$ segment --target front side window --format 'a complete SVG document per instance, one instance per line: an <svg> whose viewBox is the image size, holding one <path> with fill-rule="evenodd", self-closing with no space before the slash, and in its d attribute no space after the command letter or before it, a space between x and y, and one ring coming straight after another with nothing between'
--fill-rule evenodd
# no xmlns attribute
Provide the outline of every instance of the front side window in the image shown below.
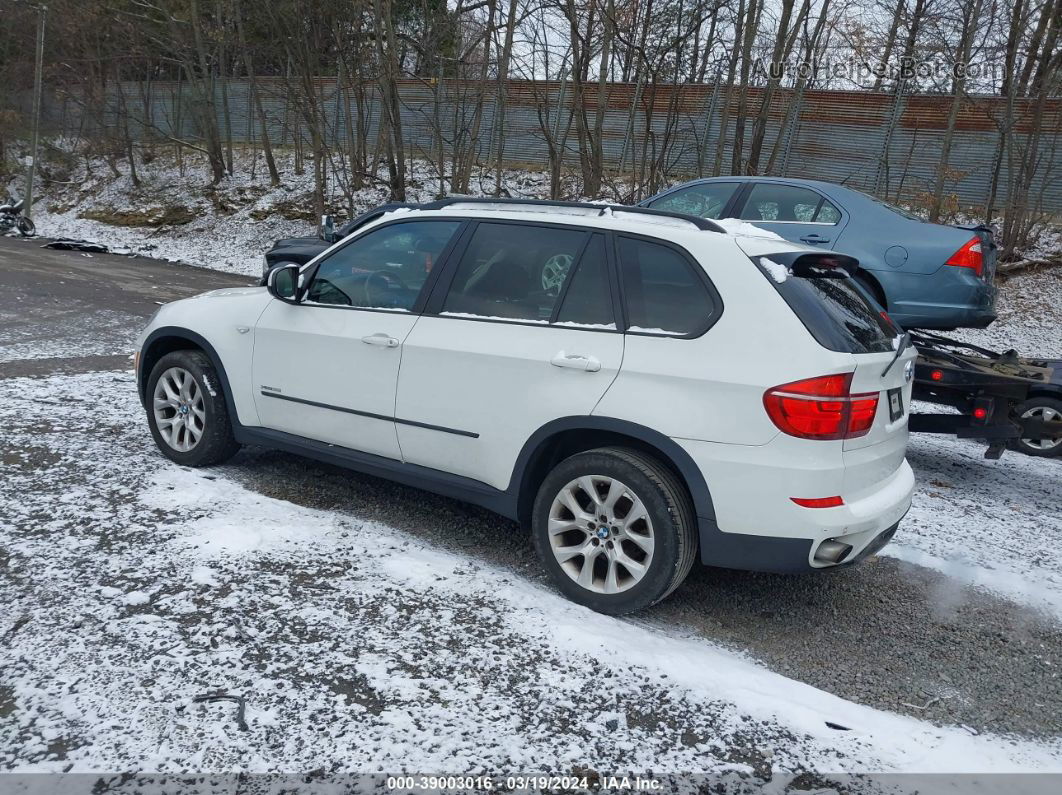
<svg viewBox="0 0 1062 795"><path fill-rule="evenodd" d="M559 297L573 267L588 243L588 234L583 231L535 226L489 222L479 224L460 259L442 309L445 314L467 315L548 323L552 319Z"/></svg>
<svg viewBox="0 0 1062 795"><path fill-rule="evenodd" d="M837 224L842 216L836 207L815 191L795 186L770 183L755 183L739 216L742 220L774 222L819 223Z"/></svg>
<svg viewBox="0 0 1062 795"><path fill-rule="evenodd" d="M718 219L729 201L739 186L739 183L708 183L696 185L671 193L648 205L653 209L684 213L710 219Z"/></svg>
<svg viewBox="0 0 1062 795"><path fill-rule="evenodd" d="M632 332L685 335L695 335L705 330L718 307L703 280L694 272L692 263L673 247L640 239L620 236L617 246L623 292L629 326L628 330Z"/></svg>
<svg viewBox="0 0 1062 795"><path fill-rule="evenodd" d="M332 253L320 263L307 292L306 301L326 305L402 310L408 310L412 308L429 274L459 226L460 221L414 221L392 224L372 230Z"/></svg>

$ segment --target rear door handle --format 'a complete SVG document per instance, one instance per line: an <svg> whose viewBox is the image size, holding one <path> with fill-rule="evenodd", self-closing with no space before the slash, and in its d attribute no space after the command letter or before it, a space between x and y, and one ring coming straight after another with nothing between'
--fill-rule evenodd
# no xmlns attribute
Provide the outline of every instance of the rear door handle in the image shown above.
<svg viewBox="0 0 1062 795"><path fill-rule="evenodd" d="M815 233L814 233L800 237L800 241L812 244L816 244L829 243L831 239L822 237Z"/></svg>
<svg viewBox="0 0 1062 795"><path fill-rule="evenodd" d="M377 346L392 348L396 347L400 344L399 340L384 333L375 333L375 334L364 336L361 339L364 343Z"/></svg>
<svg viewBox="0 0 1062 795"><path fill-rule="evenodd" d="M566 354L563 350L552 357L550 362L553 366L565 368L575 369L587 372L597 372L601 370L601 363L596 357L579 354Z"/></svg>

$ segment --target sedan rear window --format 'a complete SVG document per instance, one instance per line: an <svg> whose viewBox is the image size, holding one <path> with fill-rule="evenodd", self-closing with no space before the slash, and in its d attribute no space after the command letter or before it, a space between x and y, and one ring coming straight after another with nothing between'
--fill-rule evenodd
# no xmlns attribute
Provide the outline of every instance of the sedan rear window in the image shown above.
<svg viewBox="0 0 1062 795"><path fill-rule="evenodd" d="M752 259L819 343L829 350L858 354L893 351L893 340L900 332L887 315L875 306L852 277L794 276L787 266L802 254L795 253L766 257L756 256Z"/></svg>

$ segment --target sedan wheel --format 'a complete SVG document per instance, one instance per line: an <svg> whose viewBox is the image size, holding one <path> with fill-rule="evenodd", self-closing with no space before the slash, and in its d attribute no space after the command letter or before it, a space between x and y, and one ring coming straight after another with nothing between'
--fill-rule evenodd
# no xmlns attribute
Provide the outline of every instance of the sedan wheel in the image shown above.
<svg viewBox="0 0 1062 795"><path fill-rule="evenodd" d="M157 379L153 395L153 412L155 424L162 439L174 450L187 453L198 445L206 428L206 411L203 394L191 372L179 367L170 367Z"/></svg>
<svg viewBox="0 0 1062 795"><path fill-rule="evenodd" d="M548 527L551 551L563 571L581 587L596 593L613 594L625 591L637 584L645 575L652 561L655 543L652 521L643 503L631 489L619 480L602 475L586 475L570 482L562 488L553 501L550 509Z"/></svg>

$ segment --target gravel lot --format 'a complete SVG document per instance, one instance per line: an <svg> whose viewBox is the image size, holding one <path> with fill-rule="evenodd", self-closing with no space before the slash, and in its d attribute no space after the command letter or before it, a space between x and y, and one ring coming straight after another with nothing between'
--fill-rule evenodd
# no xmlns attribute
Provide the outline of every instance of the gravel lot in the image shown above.
<svg viewBox="0 0 1062 795"><path fill-rule="evenodd" d="M130 341L157 303L247 279L139 259L45 251L28 242L0 238L0 422L6 431L0 447L0 637L0 767L11 770L209 770L380 769L452 770L455 757L470 769L658 769L732 772L757 778L778 770L816 775L844 770L1062 769L1062 645L1061 464L1007 455L999 462L983 462L978 445L941 438L913 438L910 455L921 489L894 546L864 566L820 576L788 577L699 569L667 602L630 620L605 619L560 601L544 581L528 540L515 525L460 503L276 453L250 449L211 473L182 470L155 453L128 375ZM248 694L247 733L232 726L232 704L192 704L192 696L218 689Z"/></svg>

